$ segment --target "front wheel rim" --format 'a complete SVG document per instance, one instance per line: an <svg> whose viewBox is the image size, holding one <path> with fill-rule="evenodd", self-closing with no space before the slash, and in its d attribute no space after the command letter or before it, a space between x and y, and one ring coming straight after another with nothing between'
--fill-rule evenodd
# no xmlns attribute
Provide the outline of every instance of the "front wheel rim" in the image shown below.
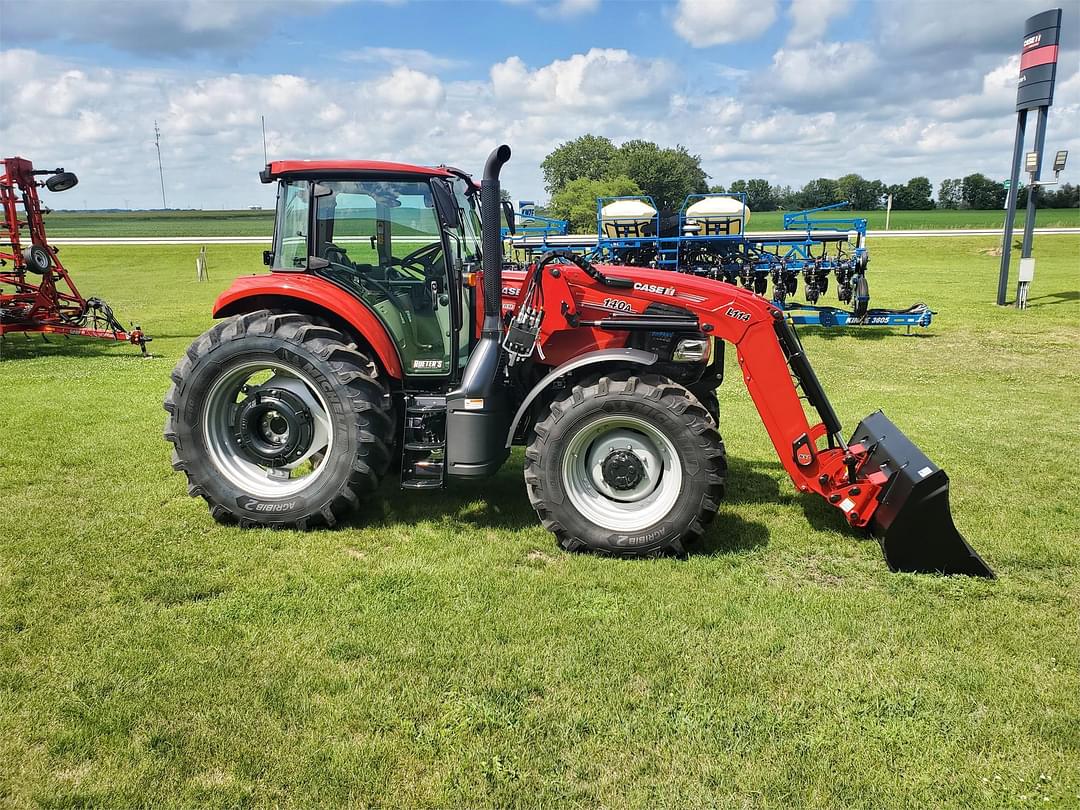
<svg viewBox="0 0 1080 810"><path fill-rule="evenodd" d="M281 498L293 496L312 487L324 475L334 442L332 426L326 401L315 383L305 373L277 361L259 360L239 364L225 371L215 380L206 397L203 412L203 427L207 454L215 469L232 485L246 494L258 497ZM304 445L288 457L274 462L258 463L243 450L237 436L237 417L248 397L248 393L256 387L264 389L269 387L283 391L306 409L310 425L310 436L305 436ZM258 424L260 430L271 430L263 438L284 443L288 440L288 431L280 432L280 423L272 412ZM261 377L266 379L253 385Z"/></svg>
<svg viewBox="0 0 1080 810"><path fill-rule="evenodd" d="M623 532L640 532L663 520L673 509L682 491L682 464L673 442L657 427L639 418L625 415L603 415L580 426L568 443L562 458L562 484L571 503L582 516L600 527ZM619 477L614 484L604 477L604 462L615 463L624 460L629 474Z"/></svg>

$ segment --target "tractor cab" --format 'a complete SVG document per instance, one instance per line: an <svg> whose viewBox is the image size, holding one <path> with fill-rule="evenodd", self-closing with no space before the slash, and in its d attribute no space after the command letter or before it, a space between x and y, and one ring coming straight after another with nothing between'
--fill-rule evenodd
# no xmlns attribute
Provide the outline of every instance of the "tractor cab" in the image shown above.
<svg viewBox="0 0 1080 810"><path fill-rule="evenodd" d="M265 255L272 272L307 272L327 280L360 299L378 318L392 339L407 376L455 379L468 360L471 335L475 332L469 291L463 284L464 273L481 262L481 229L473 185L466 176L446 170L375 162L335 162L329 168L306 161L273 162L263 174L264 182L279 181L273 249Z"/></svg>

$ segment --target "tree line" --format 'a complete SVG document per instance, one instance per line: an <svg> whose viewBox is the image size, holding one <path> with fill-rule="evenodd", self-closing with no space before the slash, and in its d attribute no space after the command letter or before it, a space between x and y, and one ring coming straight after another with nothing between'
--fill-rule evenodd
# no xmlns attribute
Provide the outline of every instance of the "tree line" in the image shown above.
<svg viewBox="0 0 1080 810"><path fill-rule="evenodd" d="M890 194L895 210L964 209L1003 209L1007 191L1002 183L978 173L942 181L935 200L930 179L919 175L902 184L888 184L853 173L837 178L817 178L796 189L789 185L774 185L761 178L735 180L726 188L720 185L710 186L699 155L691 154L684 146L662 147L646 140L633 140L616 147L609 138L587 134L558 146L540 164L550 201L544 210L548 215L569 220L573 231L595 228L597 197L651 195L664 216L677 212L687 195L708 192L744 193L751 211L797 210L847 202L860 211L883 209ZM1037 197L1038 208L1080 207L1080 186L1066 183L1059 188L1042 188ZM1027 205L1027 186L1020 188L1018 206Z"/></svg>

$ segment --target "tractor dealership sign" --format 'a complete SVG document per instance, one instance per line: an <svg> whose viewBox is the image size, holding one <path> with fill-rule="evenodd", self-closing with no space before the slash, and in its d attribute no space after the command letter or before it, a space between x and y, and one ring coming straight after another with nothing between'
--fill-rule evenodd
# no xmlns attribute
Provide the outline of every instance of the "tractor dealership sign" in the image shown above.
<svg viewBox="0 0 1080 810"><path fill-rule="evenodd" d="M1017 111L1040 107L1049 107L1052 103L1058 53L1062 9L1052 9L1030 17L1026 21L1022 47L1016 106Z"/></svg>

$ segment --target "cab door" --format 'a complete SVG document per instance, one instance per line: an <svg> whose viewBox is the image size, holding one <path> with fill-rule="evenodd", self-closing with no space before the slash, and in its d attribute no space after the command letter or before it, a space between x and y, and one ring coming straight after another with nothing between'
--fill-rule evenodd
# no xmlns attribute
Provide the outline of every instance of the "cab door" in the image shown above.
<svg viewBox="0 0 1080 810"><path fill-rule="evenodd" d="M378 315L395 342L407 375L440 377L451 374L455 334L450 281L441 228L427 180L389 179L321 182L315 210L314 254L329 263L316 271L353 291Z"/></svg>

